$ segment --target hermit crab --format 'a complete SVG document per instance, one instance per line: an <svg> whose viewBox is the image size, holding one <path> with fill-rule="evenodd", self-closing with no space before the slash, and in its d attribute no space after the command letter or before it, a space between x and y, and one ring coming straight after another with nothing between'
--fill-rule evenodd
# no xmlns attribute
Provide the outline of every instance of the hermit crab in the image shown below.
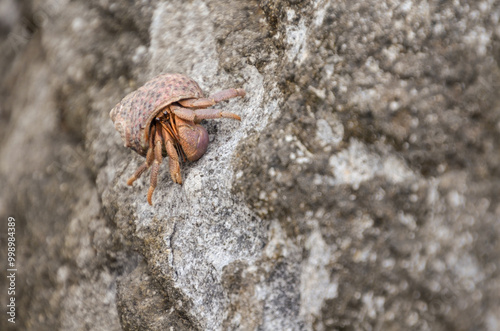
<svg viewBox="0 0 500 331"><path fill-rule="evenodd" d="M245 96L245 90L233 88L217 92L206 99L197 83L189 77L179 74L162 74L149 81L143 86L123 98L110 112L110 116L125 145L146 158L144 162L127 181L127 185L131 185L151 166L150 185L147 195L147 201L151 206L153 193L156 187L159 170L163 155L168 155L170 175L175 183L182 184L182 179L180 171L180 159L192 161L196 161L206 152L208 145L208 134L206 130L200 123L204 119L226 118L241 120L239 116L234 113L208 108L222 101L237 97Z"/></svg>

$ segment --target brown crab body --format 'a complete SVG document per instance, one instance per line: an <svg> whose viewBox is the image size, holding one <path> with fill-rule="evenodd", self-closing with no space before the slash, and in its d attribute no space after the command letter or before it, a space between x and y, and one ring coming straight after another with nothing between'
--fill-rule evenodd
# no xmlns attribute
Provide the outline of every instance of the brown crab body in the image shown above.
<svg viewBox="0 0 500 331"><path fill-rule="evenodd" d="M174 182L181 184L182 180L180 172L179 157L192 161L199 159L206 151L208 144L208 132L199 124L202 119L229 118L240 120L238 115L216 109L206 108L228 99L245 95L245 91L241 89L230 89L221 91L208 98L203 98L203 93L196 82L189 77L179 74L164 74L154 78L135 91L130 93L110 111L110 116L125 145L146 158L145 164L141 165L128 181L129 186L146 170L151 167L151 182L148 194L148 202L152 204L151 200L157 181L157 177L163 154L167 154L169 158L170 173Z"/></svg>
<svg viewBox="0 0 500 331"><path fill-rule="evenodd" d="M196 82L189 77L179 74L165 74L157 76L135 91L130 93L121 100L110 112L110 116L126 147L131 148L139 154L145 157L149 146L148 141L149 129L154 118L167 106L182 99L203 98L203 93Z"/></svg>

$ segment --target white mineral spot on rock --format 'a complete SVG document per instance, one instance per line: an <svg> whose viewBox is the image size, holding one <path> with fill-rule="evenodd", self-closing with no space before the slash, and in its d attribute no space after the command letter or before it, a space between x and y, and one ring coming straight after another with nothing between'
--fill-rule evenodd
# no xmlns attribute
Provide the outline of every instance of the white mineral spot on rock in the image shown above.
<svg viewBox="0 0 500 331"><path fill-rule="evenodd" d="M376 317L378 312L383 312L383 311L385 300L383 297L379 296L374 296L373 292L371 291L362 295L361 302L362 300L363 305L362 309L363 313L367 314L367 316L371 318L375 318Z"/></svg>
<svg viewBox="0 0 500 331"><path fill-rule="evenodd" d="M314 19L313 22L316 27L320 27L322 25L326 12L329 7L329 5L327 2L326 5L323 1L317 0L319 1L315 1L313 5L315 9Z"/></svg>
<svg viewBox="0 0 500 331"><path fill-rule="evenodd" d="M379 98L376 89L372 88L370 89L361 89L357 92L353 94L353 96L351 100L352 103L357 105L359 108L364 109L368 109L370 104L374 102L374 100L380 99Z"/></svg>
<svg viewBox="0 0 500 331"><path fill-rule="evenodd" d="M301 297L300 313L311 328L316 317L321 316L321 309L325 300L330 299L335 299L338 295L338 283L330 280L330 274L327 267L334 259L332 247L326 244L319 229L315 229L307 239L304 246L309 250L309 258L303 262L303 267L301 277L301 282L300 289Z"/></svg>
<svg viewBox="0 0 500 331"><path fill-rule="evenodd" d="M406 320L406 324L411 327L412 326L413 326L418 322L419 318L419 317L418 313L414 312L412 312L407 316Z"/></svg>
<svg viewBox="0 0 500 331"><path fill-rule="evenodd" d="M306 164L311 163L311 159L307 157L299 157L294 161L298 164Z"/></svg>
<svg viewBox="0 0 500 331"><path fill-rule="evenodd" d="M268 172L269 176L274 177L276 176L276 170L272 167L270 168L269 168Z"/></svg>
<svg viewBox="0 0 500 331"><path fill-rule="evenodd" d="M363 249L359 250L355 250L352 257L352 260L357 263L361 262L365 263L370 260L371 251L371 247L364 247Z"/></svg>
<svg viewBox="0 0 500 331"><path fill-rule="evenodd" d="M412 230L412 231L416 229L417 227L417 225L414 216L409 214L406 214L402 212L398 214L398 218L401 223L408 227L408 229Z"/></svg>
<svg viewBox="0 0 500 331"><path fill-rule="evenodd" d="M286 28L286 40L289 46L287 53L289 62L296 60L298 64L302 63L307 57L306 42L307 33L307 29L303 20L301 20L297 25L295 24L288 25Z"/></svg>
<svg viewBox="0 0 500 331"><path fill-rule="evenodd" d="M387 60L391 62L395 61L398 57L400 53L400 49L399 47L395 45L391 45L391 46L382 50L382 54L386 57Z"/></svg>
<svg viewBox="0 0 500 331"><path fill-rule="evenodd" d="M412 179L416 177L414 173L404 164L404 161L394 156L388 156L383 162L383 173L386 178L392 183L400 183L407 180Z"/></svg>
<svg viewBox="0 0 500 331"><path fill-rule="evenodd" d="M356 219L353 223L353 233L358 239L362 239L364 235L364 231L373 227L374 222L372 218L368 215L364 214L362 216Z"/></svg>
<svg viewBox="0 0 500 331"><path fill-rule="evenodd" d="M410 11L412 7L412 2L410 1L406 1L402 3L399 8L402 12L406 13Z"/></svg>
<svg viewBox="0 0 500 331"><path fill-rule="evenodd" d="M79 17L76 17L78 18L73 19L71 26L72 30L75 32L80 32L85 29L86 24L85 20L83 18Z"/></svg>
<svg viewBox="0 0 500 331"><path fill-rule="evenodd" d="M203 189L204 183L203 179L204 175L201 169L202 168L194 168L190 170L189 176L184 177L184 183L183 187L186 191L189 194L193 194L193 196L195 196L195 192L199 191Z"/></svg>
<svg viewBox="0 0 500 331"><path fill-rule="evenodd" d="M317 128L316 133L316 138L319 142L320 146L324 147L330 145L336 146L342 141L344 134L344 127L340 121L335 121L333 127L324 119L319 119L316 123Z"/></svg>
<svg viewBox="0 0 500 331"><path fill-rule="evenodd" d="M391 111L395 111L399 109L400 106L398 102L396 101L391 101L389 104L389 108Z"/></svg>
<svg viewBox="0 0 500 331"><path fill-rule="evenodd" d="M70 271L68 266L64 265L60 267L59 267L57 271L57 278L56 278L59 283L65 283L68 278L70 274Z"/></svg>
<svg viewBox="0 0 500 331"><path fill-rule="evenodd" d="M270 228L270 238L267 244L264 249L264 253L268 258L287 257L289 250L294 250L295 248L293 243L288 239L286 234L280 225L277 221L272 221Z"/></svg>
<svg viewBox="0 0 500 331"><path fill-rule="evenodd" d="M379 155L369 151L364 144L356 140L351 140L349 147L330 157L329 164L334 175L337 184L351 184L356 190L362 182L370 180L377 176L381 176L386 178L392 183L398 183L409 180L413 180L416 176L404 163L404 162L395 156L389 155L383 158Z"/></svg>
<svg viewBox="0 0 500 331"><path fill-rule="evenodd" d="M448 203L453 207L457 207L462 206L465 202L465 198L461 194L454 190L448 193L447 198Z"/></svg>
<svg viewBox="0 0 500 331"><path fill-rule="evenodd" d="M392 258L387 258L389 259L384 259L382 262L382 267L388 269L392 269L395 265L395 260Z"/></svg>
<svg viewBox="0 0 500 331"><path fill-rule="evenodd" d="M364 144L356 140L352 140L348 148L329 158L329 164L338 184L350 184L354 186L359 186L360 183L371 179L375 176L376 172L380 167L380 157L377 155L369 152Z"/></svg>
<svg viewBox="0 0 500 331"><path fill-rule="evenodd" d="M147 48L143 45L140 45L142 46L137 47L134 54L132 58L133 62L136 63L140 62L141 60L147 52Z"/></svg>
<svg viewBox="0 0 500 331"><path fill-rule="evenodd" d="M485 321L486 329L488 331L493 331L500 330L500 307L496 307L498 308L491 308L491 312L487 314Z"/></svg>
<svg viewBox="0 0 500 331"><path fill-rule="evenodd" d="M326 98L326 90L324 89L318 89L312 86L310 86L309 85L308 90L313 93L319 98L323 100Z"/></svg>
<svg viewBox="0 0 500 331"><path fill-rule="evenodd" d="M484 56L486 53L488 45L490 45L491 36L492 32L491 31L487 31L482 27L477 27L464 36L464 41L471 46L475 47L476 51L479 56Z"/></svg>

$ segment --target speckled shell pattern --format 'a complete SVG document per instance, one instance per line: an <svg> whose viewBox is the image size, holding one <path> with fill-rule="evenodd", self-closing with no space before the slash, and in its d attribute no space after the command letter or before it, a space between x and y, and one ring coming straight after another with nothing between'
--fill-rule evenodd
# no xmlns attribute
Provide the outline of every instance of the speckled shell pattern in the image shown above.
<svg viewBox="0 0 500 331"><path fill-rule="evenodd" d="M147 138L151 122L165 107L172 103L183 99L194 98L203 98L203 93L196 82L189 77L179 74L163 74L154 78L135 91L130 93L121 100L110 112L110 116L126 147L131 148L139 154L145 156L149 147L148 138Z"/></svg>

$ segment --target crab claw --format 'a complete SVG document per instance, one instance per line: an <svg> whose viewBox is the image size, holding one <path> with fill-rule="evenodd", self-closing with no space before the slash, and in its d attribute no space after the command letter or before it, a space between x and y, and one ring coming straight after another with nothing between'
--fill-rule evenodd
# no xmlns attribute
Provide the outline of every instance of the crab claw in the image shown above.
<svg viewBox="0 0 500 331"><path fill-rule="evenodd" d="M208 134L206 130L203 126L195 124L190 124L186 122L182 121L183 123L177 126L178 131L179 135L179 141L186 156L189 161L196 161L204 155L207 149L209 140Z"/></svg>

